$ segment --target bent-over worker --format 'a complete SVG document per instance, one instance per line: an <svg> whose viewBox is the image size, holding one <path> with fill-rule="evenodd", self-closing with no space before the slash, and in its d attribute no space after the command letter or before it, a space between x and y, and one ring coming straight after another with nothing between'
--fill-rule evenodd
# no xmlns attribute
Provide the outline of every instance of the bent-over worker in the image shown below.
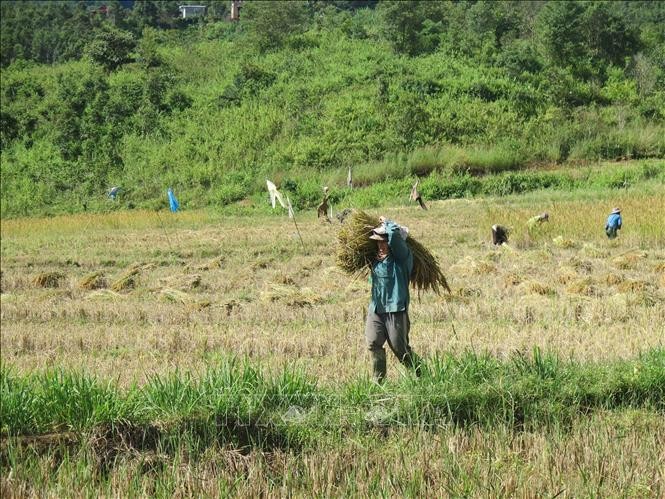
<svg viewBox="0 0 665 499"><path fill-rule="evenodd" d="M620 208L615 207L609 216L606 223L605 230L606 234L609 239L613 239L617 237L617 232L621 229L622 225L621 212Z"/></svg>

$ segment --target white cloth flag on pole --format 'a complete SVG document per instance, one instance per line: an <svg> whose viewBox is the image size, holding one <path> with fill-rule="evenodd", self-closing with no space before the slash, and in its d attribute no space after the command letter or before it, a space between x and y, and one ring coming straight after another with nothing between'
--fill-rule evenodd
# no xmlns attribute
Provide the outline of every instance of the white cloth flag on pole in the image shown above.
<svg viewBox="0 0 665 499"><path fill-rule="evenodd" d="M289 218L293 219L294 217L294 212L289 198L287 195L287 199L288 213Z"/></svg>
<svg viewBox="0 0 665 499"><path fill-rule="evenodd" d="M281 194L277 189L274 183L266 179L267 187L270 195L270 199L273 210L276 206L276 199L283 208L288 208L287 207Z"/></svg>

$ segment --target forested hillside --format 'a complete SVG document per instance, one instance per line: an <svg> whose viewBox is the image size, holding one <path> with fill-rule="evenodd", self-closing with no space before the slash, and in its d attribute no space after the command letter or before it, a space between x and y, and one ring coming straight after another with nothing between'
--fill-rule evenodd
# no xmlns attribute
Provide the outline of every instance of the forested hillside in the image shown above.
<svg viewBox="0 0 665 499"><path fill-rule="evenodd" d="M317 1L267 2L245 0L239 23L228 20L230 2L198 2L209 7L204 19L178 19L178 2L1 2L1 134L2 216L126 207L162 207L166 188L172 186L185 207L229 204L261 192L267 175L289 191L299 207L311 206L324 182L342 188L350 165L357 185L436 171L442 176L470 176L540 164L665 157L665 2L551 2ZM121 186L119 201L113 204L104 196L110 186Z"/></svg>

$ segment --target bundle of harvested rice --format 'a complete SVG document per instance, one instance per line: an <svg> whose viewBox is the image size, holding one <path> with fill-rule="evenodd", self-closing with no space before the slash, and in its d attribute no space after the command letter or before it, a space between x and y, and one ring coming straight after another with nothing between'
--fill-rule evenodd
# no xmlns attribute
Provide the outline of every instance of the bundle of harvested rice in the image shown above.
<svg viewBox="0 0 665 499"><path fill-rule="evenodd" d="M549 286L541 283L537 281L526 281L519 286L523 294L533 294L540 295L544 296L549 295L551 296L556 295L556 290Z"/></svg>
<svg viewBox="0 0 665 499"><path fill-rule="evenodd" d="M283 285L272 283L260 294L262 300L269 302L279 302L289 306L301 307L314 305L322 302L323 298L315 292L309 288L302 288L295 286L287 285Z"/></svg>
<svg viewBox="0 0 665 499"><path fill-rule="evenodd" d="M647 253L642 251L636 250L630 250L625 252L612 259L612 263L617 267L621 269L632 269L636 267L639 263L647 257Z"/></svg>
<svg viewBox="0 0 665 499"><path fill-rule="evenodd" d="M188 304L191 300L190 296L186 293L177 289L169 288L165 288L160 291L160 297L166 301L174 302L178 302L184 304Z"/></svg>
<svg viewBox="0 0 665 499"><path fill-rule="evenodd" d="M587 277L573 281L566 288L566 292L569 294L585 295L588 296L598 293L591 279Z"/></svg>
<svg viewBox="0 0 665 499"><path fill-rule="evenodd" d="M225 256L218 256L202 264L196 265L190 265L189 268L201 271L207 271L214 270L218 269L222 267L225 261Z"/></svg>
<svg viewBox="0 0 665 499"><path fill-rule="evenodd" d="M103 272L94 272L89 274L82 278L79 282L79 287L83 289L89 289L87 290L98 289L102 289L107 287L108 285L107 279L105 277Z"/></svg>
<svg viewBox="0 0 665 499"><path fill-rule="evenodd" d="M609 254L608 250L598 248L591 244L587 243L582 246L582 251L586 256L594 258L606 258Z"/></svg>
<svg viewBox="0 0 665 499"><path fill-rule="evenodd" d="M558 247L560 248L567 249L575 248L577 247L577 243L571 239L565 238L562 236L557 236L557 237L553 239L553 244Z"/></svg>
<svg viewBox="0 0 665 499"><path fill-rule="evenodd" d="M201 287L201 274L186 274L184 275L176 275L160 279L160 285L170 288L174 288L183 291L193 290Z"/></svg>
<svg viewBox="0 0 665 499"><path fill-rule="evenodd" d="M118 292L135 288L140 274L145 271L152 269L157 266L153 263L134 263L127 268L111 285L111 290Z"/></svg>
<svg viewBox="0 0 665 499"><path fill-rule="evenodd" d="M111 289L116 292L134 288L140 271L138 268L131 268L126 271L115 281L111 284Z"/></svg>
<svg viewBox="0 0 665 499"><path fill-rule="evenodd" d="M114 300L124 298L120 294L108 289L99 289L101 290L94 291L87 295L84 299L91 300Z"/></svg>
<svg viewBox="0 0 665 499"><path fill-rule="evenodd" d="M611 285L617 285L625 281L624 277L614 273L608 273L607 275L606 273L604 280L606 284Z"/></svg>
<svg viewBox="0 0 665 499"><path fill-rule="evenodd" d="M647 291L654 287L651 283L641 280L624 280L616 286L618 290L623 293L633 292L634 293Z"/></svg>
<svg viewBox="0 0 665 499"><path fill-rule="evenodd" d="M44 272L35 276L32 281L33 285L44 288L55 288L59 287L60 283L65 277L64 273L58 272Z"/></svg>
<svg viewBox="0 0 665 499"><path fill-rule="evenodd" d="M372 229L379 225L379 220L362 211L354 211L349 217L338 233L337 265L345 272L352 275L367 274L376 255L377 249L375 241L369 239ZM441 288L451 292L445 277L441 271L435 257L420 243L411 236L405 240L413 255L414 265L410 280L411 285L420 292L430 290L440 295Z"/></svg>

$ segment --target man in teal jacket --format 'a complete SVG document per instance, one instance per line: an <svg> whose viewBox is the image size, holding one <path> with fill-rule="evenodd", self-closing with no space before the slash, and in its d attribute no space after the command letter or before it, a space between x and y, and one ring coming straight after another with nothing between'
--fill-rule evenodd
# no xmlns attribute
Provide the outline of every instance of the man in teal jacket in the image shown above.
<svg viewBox="0 0 665 499"><path fill-rule="evenodd" d="M377 255L371 269L371 279L372 287L365 332L368 346L372 356L374 378L380 382L385 378L387 369L384 345L387 341L389 346L402 364L415 369L416 374L420 375L420 366L409 345L409 337L410 323L408 314L409 300L409 281L413 266L413 255L406 242L406 231L394 222L381 217L382 224L373 230L370 239L377 241Z"/></svg>

